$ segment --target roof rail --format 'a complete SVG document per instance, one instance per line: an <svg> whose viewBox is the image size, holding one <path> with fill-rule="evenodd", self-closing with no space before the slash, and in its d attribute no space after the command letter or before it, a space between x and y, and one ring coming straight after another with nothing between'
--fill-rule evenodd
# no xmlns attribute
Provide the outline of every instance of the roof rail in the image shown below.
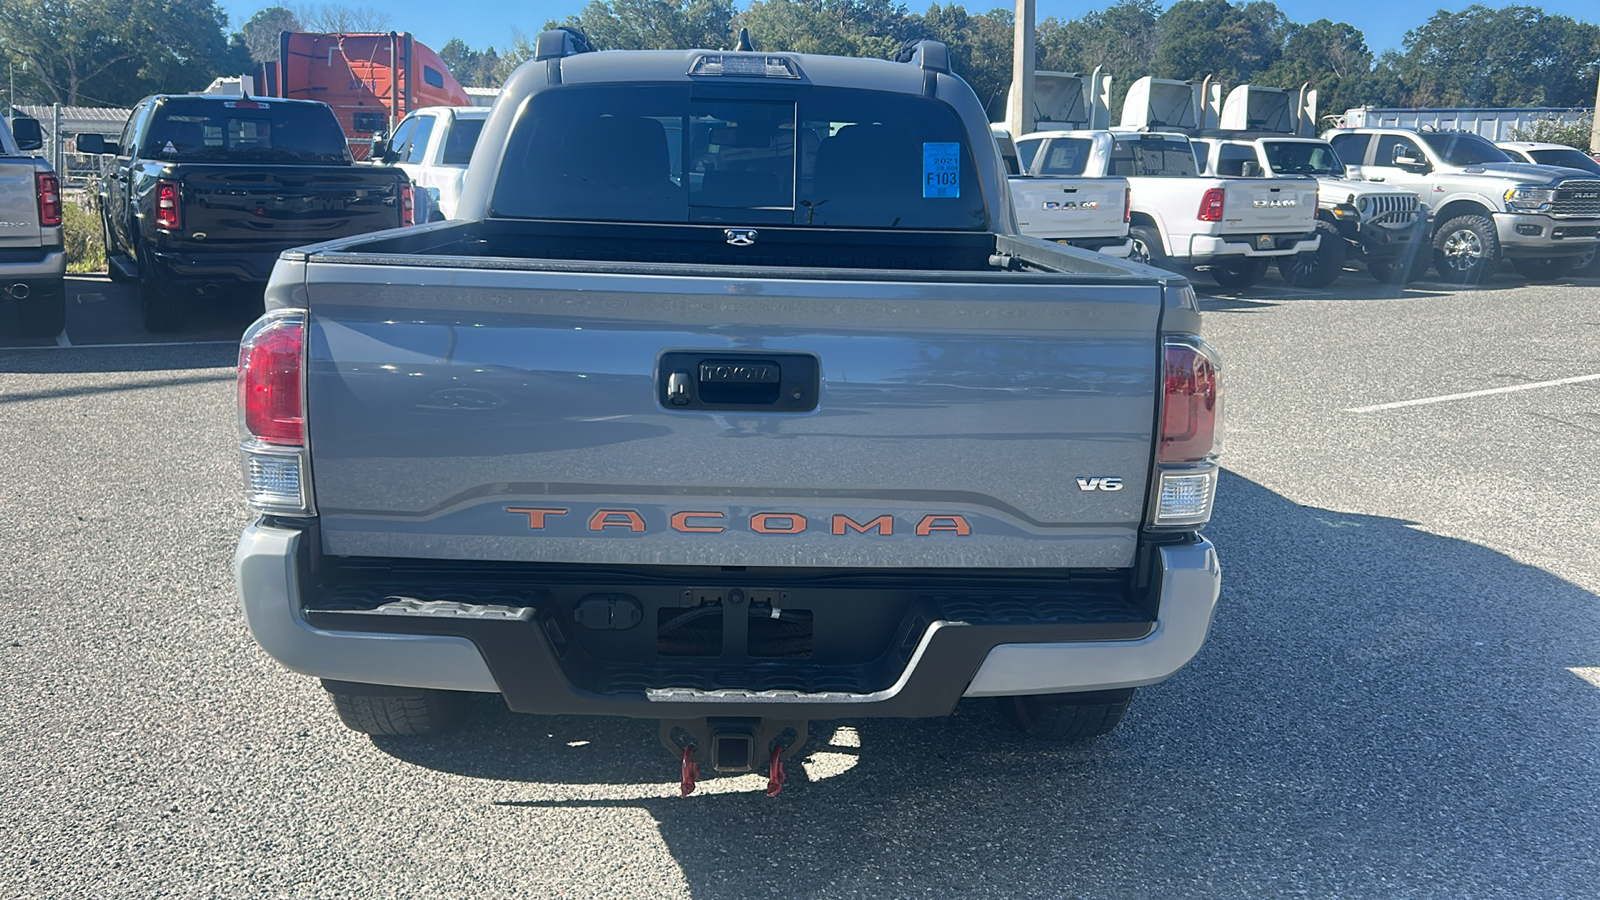
<svg viewBox="0 0 1600 900"><path fill-rule="evenodd" d="M896 62L912 63L924 69L948 74L952 72L948 46L942 42L924 39L908 40L898 51L893 58Z"/></svg>
<svg viewBox="0 0 1600 900"><path fill-rule="evenodd" d="M594 52L595 48L582 31L567 25L541 32L536 38L534 59L540 61L563 58L586 52Z"/></svg>

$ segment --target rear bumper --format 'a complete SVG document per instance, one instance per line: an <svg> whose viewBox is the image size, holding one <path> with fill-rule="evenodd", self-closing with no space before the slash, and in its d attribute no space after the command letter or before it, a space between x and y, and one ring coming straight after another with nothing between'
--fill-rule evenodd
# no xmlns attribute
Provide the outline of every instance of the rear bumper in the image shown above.
<svg viewBox="0 0 1600 900"><path fill-rule="evenodd" d="M165 281L203 282L226 281L266 283L279 256L279 250L244 252L224 252L212 254L159 251L153 255L158 279Z"/></svg>
<svg viewBox="0 0 1600 900"><path fill-rule="evenodd" d="M1273 235L1272 247L1262 247L1260 238L1265 235L1192 235L1190 243L1190 257L1187 262L1200 265L1218 258L1276 258L1317 250L1320 237L1314 232L1300 234Z"/></svg>
<svg viewBox="0 0 1600 900"><path fill-rule="evenodd" d="M56 247L41 247L37 252L7 251L0 258L0 287L21 281L32 282L64 278L68 259L65 251Z"/></svg>
<svg viewBox="0 0 1600 900"><path fill-rule="evenodd" d="M1551 258L1582 255L1595 248L1600 230L1600 219L1560 219L1542 215L1495 213L1493 218L1503 255L1509 258Z"/></svg>
<svg viewBox="0 0 1600 900"><path fill-rule="evenodd" d="M1192 658L1207 636L1221 576L1212 544L1203 540L1155 549L1151 582L1160 609L1155 621L1055 621L1045 624L998 616L989 621L940 619L918 623L903 645L907 660L883 684L861 691L806 674L820 668L805 661L774 660L743 666L762 684L776 684L792 676L809 687L722 688L711 679L686 678L687 687L650 686L638 681L660 670L640 665L598 689L580 677L594 662L582 660L578 643L557 641L536 601L524 609L439 603L423 614L381 614L305 607L310 547L304 532L260 523L245 530L235 558L238 593L248 626L262 648L292 671L337 681L500 693L515 711L554 714L592 714L671 719L724 715L804 719L852 716L905 717L946 715L961 697L1105 690L1155 683L1168 678ZM718 660L677 662L711 671Z"/></svg>

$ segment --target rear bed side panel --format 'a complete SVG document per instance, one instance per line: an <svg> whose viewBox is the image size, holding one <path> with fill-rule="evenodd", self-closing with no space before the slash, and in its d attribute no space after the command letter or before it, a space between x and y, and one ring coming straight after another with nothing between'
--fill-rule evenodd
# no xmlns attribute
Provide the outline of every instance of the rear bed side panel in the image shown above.
<svg viewBox="0 0 1600 900"><path fill-rule="evenodd" d="M904 567L1130 566L1143 509L1152 427L1161 292L1144 285L938 284L700 278L356 266L313 261L308 268L311 325L307 419L325 551L339 555L644 564ZM821 402L811 413L719 413L665 409L656 399L657 356L675 349L811 353L821 360ZM1122 490L1081 490L1077 479L1121 478ZM714 513L678 524L720 531L674 531L672 514ZM837 514L860 524L891 518L866 532L834 521ZM752 531L752 517L765 513L794 517L758 520L770 533Z"/></svg>

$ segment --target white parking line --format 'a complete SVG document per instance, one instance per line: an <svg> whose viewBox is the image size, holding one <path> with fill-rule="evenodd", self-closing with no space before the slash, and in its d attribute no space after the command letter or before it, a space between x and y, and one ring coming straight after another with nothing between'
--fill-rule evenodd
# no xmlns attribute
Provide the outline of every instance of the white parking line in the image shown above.
<svg viewBox="0 0 1600 900"><path fill-rule="evenodd" d="M1546 381L1521 384L1482 390L1401 401L1348 409L1344 412L1355 413L1363 413L1444 402L1478 397L1600 380L1600 373Z"/></svg>

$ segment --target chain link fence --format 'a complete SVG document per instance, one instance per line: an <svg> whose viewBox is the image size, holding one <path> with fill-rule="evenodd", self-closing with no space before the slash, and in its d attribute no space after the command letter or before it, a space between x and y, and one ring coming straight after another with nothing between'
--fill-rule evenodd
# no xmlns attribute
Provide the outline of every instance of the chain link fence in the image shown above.
<svg viewBox="0 0 1600 900"><path fill-rule="evenodd" d="M75 136L82 133L100 134L113 141L120 135L132 109L116 108L18 105L14 114L35 118L41 123L45 144L39 154L49 160L66 187L87 188L100 177L106 157L78 153L75 148Z"/></svg>

